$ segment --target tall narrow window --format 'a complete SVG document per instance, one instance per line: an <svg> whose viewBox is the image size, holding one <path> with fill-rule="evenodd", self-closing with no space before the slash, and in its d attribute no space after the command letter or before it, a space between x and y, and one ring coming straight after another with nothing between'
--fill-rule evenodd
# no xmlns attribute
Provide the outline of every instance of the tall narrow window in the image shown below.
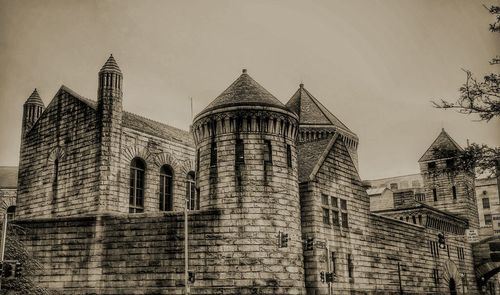
<svg viewBox="0 0 500 295"><path fill-rule="evenodd" d="M187 206L189 210L199 210L200 206L199 198L195 185L195 175L193 171L192 171L187 174L186 189L186 194Z"/></svg>
<svg viewBox="0 0 500 295"><path fill-rule="evenodd" d="M456 186L452 186L452 195L454 200L458 199L457 198L457 193Z"/></svg>
<svg viewBox="0 0 500 295"><path fill-rule="evenodd" d="M348 274L349 278L353 278L353 273L354 267L352 259L352 255L351 254L347 254L347 260Z"/></svg>
<svg viewBox="0 0 500 295"><path fill-rule="evenodd" d="M269 140L264 140L264 163L265 165L269 165L272 164L272 148L271 141Z"/></svg>
<svg viewBox="0 0 500 295"><path fill-rule="evenodd" d="M217 167L217 141L216 143L214 139L211 143L210 163L210 167Z"/></svg>
<svg viewBox="0 0 500 295"><path fill-rule="evenodd" d="M129 213L140 213L144 211L144 187L145 165L143 161L139 158L134 158L131 163L130 170L130 183L129 206Z"/></svg>
<svg viewBox="0 0 500 295"><path fill-rule="evenodd" d="M9 221L14 219L15 218L16 206L9 206L6 211L7 216L7 220Z"/></svg>
<svg viewBox="0 0 500 295"><path fill-rule="evenodd" d="M52 186L52 201L55 202L57 198L58 188L58 183L59 165L59 160L57 157L54 161L54 168Z"/></svg>
<svg viewBox="0 0 500 295"><path fill-rule="evenodd" d="M159 203L159 207L160 211L169 211L173 210L173 199L172 195L173 185L173 174L171 168L167 165L163 165L160 170L160 184Z"/></svg>
<svg viewBox="0 0 500 295"><path fill-rule="evenodd" d="M433 200L436 201L437 201L437 192L436 188L434 188L432 189L433 195Z"/></svg>
<svg viewBox="0 0 500 295"><path fill-rule="evenodd" d="M286 147L287 145L287 164L288 168L292 168L292 155L291 146L287 144Z"/></svg>
<svg viewBox="0 0 500 295"><path fill-rule="evenodd" d="M439 270L437 269L433 269L433 273L434 283L437 285L439 285Z"/></svg>
<svg viewBox="0 0 500 295"><path fill-rule="evenodd" d="M236 165L239 165L244 164L244 143L242 139L236 139L235 150L235 161Z"/></svg>
<svg viewBox="0 0 500 295"><path fill-rule="evenodd" d="M348 218L347 205L347 201L342 199L340 201L341 216L342 226L344 228L348 228L349 226Z"/></svg>
<svg viewBox="0 0 500 295"><path fill-rule="evenodd" d="M330 269L333 274L336 274L336 252L331 252L331 269Z"/></svg>

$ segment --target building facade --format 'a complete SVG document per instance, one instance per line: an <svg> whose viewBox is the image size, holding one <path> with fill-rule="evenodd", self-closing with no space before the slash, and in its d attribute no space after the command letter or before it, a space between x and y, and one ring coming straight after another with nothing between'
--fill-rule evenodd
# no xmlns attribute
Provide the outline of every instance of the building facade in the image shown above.
<svg viewBox="0 0 500 295"><path fill-rule="evenodd" d="M42 286L68 294L185 294L184 208L188 210L189 270L197 278L189 284L190 294L393 294L478 293L471 244L465 239L465 231L478 225L473 188L474 179L468 171L429 172L429 163L434 161L439 168L447 161L426 152L421 162L424 202L414 202L414 191L400 192L396 208L370 212L370 199L358 173L357 136L324 106L301 84L286 105L282 103L248 75L246 70L223 92L195 117L190 133L123 111L123 75L112 55L99 72L97 101L88 100L63 85L46 108L36 90L25 103L19 171L16 223L28 230L22 238L28 252L45 267L32 277ZM434 189L439 190L439 203L432 199ZM454 204L448 213L444 204Z"/></svg>

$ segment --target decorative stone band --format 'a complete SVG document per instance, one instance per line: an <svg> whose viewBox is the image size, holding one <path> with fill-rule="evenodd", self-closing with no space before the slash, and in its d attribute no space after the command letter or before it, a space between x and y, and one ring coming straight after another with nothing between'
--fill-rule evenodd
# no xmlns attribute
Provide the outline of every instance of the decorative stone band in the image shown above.
<svg viewBox="0 0 500 295"><path fill-rule="evenodd" d="M339 134L340 137L345 144L349 148L357 149L359 141L358 137L356 135L348 133L341 129L331 125L317 126L306 126L300 125L299 127L298 142L309 142L323 139L331 137L335 134Z"/></svg>
<svg viewBox="0 0 500 295"><path fill-rule="evenodd" d="M279 108L256 106L238 106L219 109L199 115L195 119L194 123L191 129L194 136L195 143L197 144L206 139L216 135L241 132L248 133L259 133L278 134L287 138L295 139L298 134L298 119L295 114Z"/></svg>

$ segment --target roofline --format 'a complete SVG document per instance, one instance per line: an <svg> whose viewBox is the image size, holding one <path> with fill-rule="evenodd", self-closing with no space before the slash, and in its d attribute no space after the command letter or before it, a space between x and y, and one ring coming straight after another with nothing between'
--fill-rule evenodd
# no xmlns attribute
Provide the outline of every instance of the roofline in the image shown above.
<svg viewBox="0 0 500 295"><path fill-rule="evenodd" d="M414 173L410 174L407 174L398 176L390 177L381 178L377 179L365 180L363 181L376 181L389 179L402 177L414 175L421 175L421 173Z"/></svg>
<svg viewBox="0 0 500 295"><path fill-rule="evenodd" d="M297 114L296 114L287 108L282 108L275 105L259 103L244 103L240 105L237 104L225 106L219 106L208 109L203 111L196 115L193 119L193 124L203 118L211 115L224 112L228 112L242 110L249 110L247 109L256 110L262 110L282 113L290 116L298 121L299 120Z"/></svg>
<svg viewBox="0 0 500 295"><path fill-rule="evenodd" d="M309 176L309 181L313 181L317 173L321 167L324 161L325 160L337 139L339 135L336 133L329 142L326 148L324 149L322 154L315 165Z"/></svg>
<svg viewBox="0 0 500 295"><path fill-rule="evenodd" d="M463 218L444 211L435 208L426 204L415 201L420 205L413 207L408 207L398 208L386 209L374 211L372 211L376 213L395 212L417 209L423 209L421 208L427 209L430 211L436 212L445 215L454 219L460 221L464 222L468 224L468 220Z"/></svg>
<svg viewBox="0 0 500 295"><path fill-rule="evenodd" d="M432 143L426 150L422 155L417 162L428 162L433 160L422 160L422 159L436 142L442 133L444 133L452 142L454 144L458 147L460 151L463 151L463 149L443 128L442 130ZM438 158L441 159L445 159L443 158Z"/></svg>

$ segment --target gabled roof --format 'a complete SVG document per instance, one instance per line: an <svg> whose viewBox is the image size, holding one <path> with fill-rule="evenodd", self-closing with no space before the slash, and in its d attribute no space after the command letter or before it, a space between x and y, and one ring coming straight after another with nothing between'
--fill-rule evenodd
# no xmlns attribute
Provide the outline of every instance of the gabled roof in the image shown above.
<svg viewBox="0 0 500 295"><path fill-rule="evenodd" d="M438 136L422 156L417 162L423 162L438 159L440 155L436 155L435 150L450 151L457 151L461 152L463 150L449 135L443 128L441 132Z"/></svg>
<svg viewBox="0 0 500 295"><path fill-rule="evenodd" d="M354 135L354 133L334 115L315 98L310 92L306 90L302 83L299 88L287 103L286 105L288 108L299 116L299 125L329 125L340 129L350 134Z"/></svg>
<svg viewBox="0 0 500 295"><path fill-rule="evenodd" d="M182 142L183 143L190 146L194 146L194 141L191 133L187 131L176 128L129 112L123 111L122 122L124 127L172 141ZM64 91L93 109L97 112L97 102L81 96L69 88L63 85L58 92Z"/></svg>
<svg viewBox="0 0 500 295"><path fill-rule="evenodd" d="M12 189L17 187L18 171L18 167L16 166L0 166L0 188L8 188Z"/></svg>
<svg viewBox="0 0 500 295"><path fill-rule="evenodd" d="M31 95L30 96L26 101L25 104L37 104L43 106L44 106L44 104L36 88L35 88Z"/></svg>
<svg viewBox="0 0 500 295"><path fill-rule="evenodd" d="M304 182L313 180L316 174L323 163L338 137L338 134L336 134L332 137L314 141L301 143L297 145L298 160L299 182Z"/></svg>
<svg viewBox="0 0 500 295"><path fill-rule="evenodd" d="M234 106L267 106L280 108L288 111L285 105L247 74L246 70L243 70L243 72L231 85L216 98L202 111L196 116L198 117L203 113L208 112L215 109Z"/></svg>

